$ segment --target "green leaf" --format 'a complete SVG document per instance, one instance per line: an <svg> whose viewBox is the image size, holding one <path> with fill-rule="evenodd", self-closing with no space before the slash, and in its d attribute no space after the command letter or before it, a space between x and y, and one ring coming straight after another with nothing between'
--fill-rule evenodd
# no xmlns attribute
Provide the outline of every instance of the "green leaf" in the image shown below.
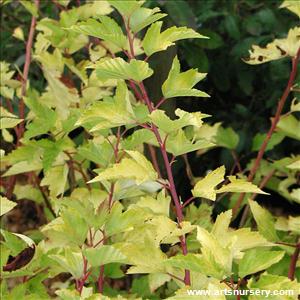
<svg viewBox="0 0 300 300"><path fill-rule="evenodd" d="M85 4L81 4L76 10L78 14L79 19L82 20L86 20L90 18L97 18L100 16L106 15L110 14L113 10L113 9L108 2L108 1L103 0L101 1L88 2Z"/></svg>
<svg viewBox="0 0 300 300"><path fill-rule="evenodd" d="M232 150L236 148L239 142L239 135L230 127L226 128L220 127L219 126L216 138L216 144L222 147L224 147Z"/></svg>
<svg viewBox="0 0 300 300"><path fill-rule="evenodd" d="M131 229L139 224L143 223L154 214L148 213L144 209L137 207L133 207L122 213L122 205L118 202L116 202L113 207L110 214L108 219L105 225L105 231L107 236L110 236L126 231L131 228Z"/></svg>
<svg viewBox="0 0 300 300"><path fill-rule="evenodd" d="M300 159L297 160L293 162L288 165L287 164L287 168L294 170L300 170Z"/></svg>
<svg viewBox="0 0 300 300"><path fill-rule="evenodd" d="M30 247L31 247L36 244L34 242L32 239L25 235L17 233L11 233L16 236L25 242L27 246L28 245Z"/></svg>
<svg viewBox="0 0 300 300"><path fill-rule="evenodd" d="M26 246L26 245L25 241L14 234L8 231L1 229L1 234L3 237L5 241L5 242L2 243L11 251L10 255L15 256L19 254Z"/></svg>
<svg viewBox="0 0 300 300"><path fill-rule="evenodd" d="M112 6L116 8L121 15L128 17L130 16L137 10L142 6L145 1L129 0L108 0L108 1Z"/></svg>
<svg viewBox="0 0 300 300"><path fill-rule="evenodd" d="M221 188L216 191L218 193L230 192L243 193L252 193L265 194L269 194L264 192L255 185L253 183L249 182L245 179L238 179L234 176L228 176L230 183L221 187Z"/></svg>
<svg viewBox="0 0 300 300"><path fill-rule="evenodd" d="M276 132L272 134L271 139L270 139L266 148L266 151L272 150L275 146L281 143L285 136L281 133ZM267 134L259 133L254 136L252 143L252 151L258 151L260 148Z"/></svg>
<svg viewBox="0 0 300 300"><path fill-rule="evenodd" d="M66 300L81 300L82 298L78 291L76 290L63 289L59 289L55 291L55 294L61 298L59 299Z"/></svg>
<svg viewBox="0 0 300 300"><path fill-rule="evenodd" d="M213 146L215 145L205 139L200 139L196 141L190 141L186 136L185 132L181 129L179 129L177 133L174 135L170 135L167 137L166 146L166 150L170 153L171 153L175 156L177 156L201 149L205 149Z"/></svg>
<svg viewBox="0 0 300 300"><path fill-rule="evenodd" d="M122 141L121 142L122 146L124 149L128 149L130 150L135 149L144 143L148 143L153 145L158 146L158 144L155 135L150 130L146 129L139 129L135 131L134 130L133 134L128 137Z"/></svg>
<svg viewBox="0 0 300 300"><path fill-rule="evenodd" d="M93 122L94 125L89 131L93 132L94 131L127 125L136 123L135 116L129 98L129 93L126 85L124 81L119 81L114 99L110 98L105 98L104 101L98 101L94 103L91 107L85 110L75 125L80 125Z"/></svg>
<svg viewBox="0 0 300 300"><path fill-rule="evenodd" d="M237 23L237 17L236 17L232 15L227 15L225 18L224 24L225 28L227 31L229 36L232 38L237 40L240 39L240 32L239 27Z"/></svg>
<svg viewBox="0 0 300 300"><path fill-rule="evenodd" d="M38 17L38 9L34 2L33 2L29 0L20 0L20 4L22 4L28 12L34 16L34 17Z"/></svg>
<svg viewBox="0 0 300 300"><path fill-rule="evenodd" d="M289 216L288 223L288 227L290 232L291 231L297 234L300 234L300 217L295 217Z"/></svg>
<svg viewBox="0 0 300 300"><path fill-rule="evenodd" d="M111 150L111 146L108 141L101 138L102 139L87 140L88 143L78 148L77 147L78 153L82 158L82 159L86 159L101 165L103 166L107 166L111 161L114 155L112 151Z"/></svg>
<svg viewBox="0 0 300 300"><path fill-rule="evenodd" d="M222 45L223 47L224 42L222 38L217 32L207 29L201 29L201 34L202 34L208 37L210 39L204 39L198 40L194 43L198 46L205 49L216 49L221 47Z"/></svg>
<svg viewBox="0 0 300 300"><path fill-rule="evenodd" d="M79 246L81 246L84 242L86 240L87 234L89 228L88 223L84 218L83 214L85 210L84 209L80 210L76 210L76 208L68 207L67 209L63 209L61 213L61 217L63 221L63 225L65 234L70 238L68 239L72 239L72 243L74 243ZM91 214L90 219L91 222L93 219L93 214ZM101 214L99 214L99 220L101 220Z"/></svg>
<svg viewBox="0 0 300 300"><path fill-rule="evenodd" d="M170 46L174 45L174 42L179 40L193 38L208 38L196 32L192 29L185 27L179 27L173 26L162 32L161 31L162 23L163 22L159 21L152 24L151 26L147 31L143 40L142 45L147 56L151 56L154 53L165 50Z"/></svg>
<svg viewBox="0 0 300 300"><path fill-rule="evenodd" d="M88 19L87 21L79 23L70 27L70 30L87 35L96 37L108 42L110 42L114 44L121 49L125 49L127 45L127 40L120 26L116 22L116 21L111 18L107 16L100 16L99 18L101 22L99 22L93 19Z"/></svg>
<svg viewBox="0 0 300 300"><path fill-rule="evenodd" d="M286 277L264 273L259 278L256 282L253 277L249 281L247 287L255 292L255 290L260 290L260 291L264 290L272 293L275 291L273 295L269 295L268 299L273 300L296 300L299 294L300 285L298 281L293 279L293 281ZM267 297L263 296L259 293L258 295L250 295L249 300L260 300ZM293 296L292 293L284 295L277 295L278 291L286 291L293 292Z"/></svg>
<svg viewBox="0 0 300 300"><path fill-rule="evenodd" d="M56 142L53 142L47 139L42 139L37 142L38 145L42 147L44 151L43 154L43 168L45 172L47 172L55 161L60 152L64 150L64 146L68 145L68 143L67 139L62 139Z"/></svg>
<svg viewBox="0 0 300 300"><path fill-rule="evenodd" d="M128 265L134 265L128 269L127 274L132 274L155 273L165 273L165 267L163 263L166 259L166 255L160 249L155 246L153 242L149 237L145 237L143 242L138 244L134 243L120 243L119 246L115 245L127 258L129 261Z"/></svg>
<svg viewBox="0 0 300 300"><path fill-rule="evenodd" d="M274 60L277 60L287 56L293 57L296 56L297 51L300 46L300 36L299 38L300 27L294 27L289 30L287 38L283 39L276 39L272 42L268 44L264 47L262 47L255 45L252 46L252 50L249 51L250 57L244 60L247 64L260 64Z"/></svg>
<svg viewBox="0 0 300 300"><path fill-rule="evenodd" d="M196 69L191 69L185 72L180 73L180 64L177 56L173 59L173 63L167 79L163 84L162 88L162 92L165 98L180 97L184 96L203 97L209 97L209 95L204 92L192 88L207 75L204 73L198 73Z"/></svg>
<svg viewBox="0 0 300 300"><path fill-rule="evenodd" d="M9 112L3 107L1 105L0 110L0 129L11 128L15 127L17 125L24 120L22 119L20 119L15 115Z"/></svg>
<svg viewBox="0 0 300 300"><path fill-rule="evenodd" d="M165 195L164 190L163 190L157 195L157 199L154 198L150 196L143 197L135 204L139 207L145 208L149 208L153 213L162 215L169 216L169 212L171 197Z"/></svg>
<svg viewBox="0 0 300 300"><path fill-rule="evenodd" d="M64 193L67 181L68 172L68 168L67 163L63 165L55 166L50 169L46 172L45 176L42 180L41 182L41 186L49 186L50 194L51 196L55 197L63 193Z"/></svg>
<svg viewBox="0 0 300 300"><path fill-rule="evenodd" d="M126 256L122 254L123 253L119 250L110 245L102 245L98 248L89 248L84 250L84 254L86 257L89 263L92 267L96 267L107 264L112 263L121 263L126 262Z"/></svg>
<svg viewBox="0 0 300 300"><path fill-rule="evenodd" d="M79 250L70 248L66 248L63 254L49 255L49 257L56 261L63 269L64 271L72 274L72 275L75 279L79 279L83 275L84 265L83 261L82 254Z"/></svg>
<svg viewBox="0 0 300 300"><path fill-rule="evenodd" d="M280 118L280 120L277 125L277 131L286 136L297 140L300 141L300 122L295 116L290 114L291 115L285 116Z"/></svg>
<svg viewBox="0 0 300 300"><path fill-rule="evenodd" d="M197 27L196 22L196 18L193 5L192 5L184 0L178 0L174 1L165 1L164 6L170 18L171 18L175 25L180 26L185 26L193 28Z"/></svg>
<svg viewBox="0 0 300 300"><path fill-rule="evenodd" d="M41 161L22 161L12 165L9 170L4 173L3 177L15 175L28 172L41 170L42 169L42 165Z"/></svg>
<svg viewBox="0 0 300 300"><path fill-rule="evenodd" d="M151 180L157 180L157 174L154 169L151 163L140 153L136 151L131 151L127 150L126 153L132 158L125 158L119 163L114 164L111 168L108 168L102 172L92 180L88 183L103 181L103 180L107 180L130 179L134 179L138 185L139 184Z"/></svg>
<svg viewBox="0 0 300 300"><path fill-rule="evenodd" d="M196 197L203 197L210 200L215 201L216 199L216 186L222 182L224 181L225 172L225 168L226 167L222 166L207 174L204 178L197 182L192 191L193 196Z"/></svg>
<svg viewBox="0 0 300 300"><path fill-rule="evenodd" d="M290 0L286 0L284 1L283 1L279 7L281 8L285 8L296 14L299 18L300 16L300 5L298 1Z"/></svg>
<svg viewBox="0 0 300 300"><path fill-rule="evenodd" d="M248 200L253 215L258 227L259 232L268 240L271 241L278 241L278 237L275 228L275 221L273 217L269 211L262 207L256 202L251 200Z"/></svg>
<svg viewBox="0 0 300 300"><path fill-rule="evenodd" d="M218 241L224 247L230 248L234 259L241 259L244 255L241 251L257 247L269 247L273 245L273 244L269 242L262 236L257 232L251 232L250 228L244 228L236 230L232 230L229 226L232 218L232 210L225 211L227 212L219 214L213 227L211 233Z"/></svg>
<svg viewBox="0 0 300 300"><path fill-rule="evenodd" d="M172 279L171 276L167 275L168 274L159 273L155 274L155 273L153 274L149 274L148 278L149 282L149 287L151 292L154 293L158 288L162 286L167 282L168 282Z"/></svg>
<svg viewBox="0 0 300 300"><path fill-rule="evenodd" d="M147 26L160 19L166 16L166 14L162 13L158 13L160 12L160 8L156 7L152 9L142 7L133 12L133 13L130 18L130 28L136 33L138 32Z"/></svg>
<svg viewBox="0 0 300 300"><path fill-rule="evenodd" d="M272 265L280 261L283 257L285 253L284 251L277 251L263 250L258 248L256 249L252 249L246 252L245 254L239 263L239 275L242 279L243 278L248 275L257 273L258 272L266 269Z"/></svg>
<svg viewBox="0 0 300 300"><path fill-rule="evenodd" d="M5 197L0 196L0 216L1 216L12 210L12 209L18 204L14 202L9 200Z"/></svg>
<svg viewBox="0 0 300 300"><path fill-rule="evenodd" d="M187 255L177 254L177 255L170 258L164 262L165 265L183 269L187 269L192 271L197 272L203 273L204 266L203 265L203 258L202 256L198 254L188 253Z"/></svg>
<svg viewBox="0 0 300 300"><path fill-rule="evenodd" d="M207 270L209 270L210 274L206 274L221 279L225 276L230 276L232 267L233 256L232 252L229 247L225 247L210 233L204 229L198 226L197 229L197 240L202 244L201 250L206 267Z"/></svg>
<svg viewBox="0 0 300 300"><path fill-rule="evenodd" d="M45 78L48 84L48 91L43 96L47 99L44 99L49 107L55 107L56 111L61 119L65 120L69 117L70 113L70 105L74 105L74 104L79 102L78 90L74 88L70 88L66 85L59 79L63 73L64 67L64 60L61 52L57 47L52 54L48 52L44 51L35 57L42 65Z"/></svg>
<svg viewBox="0 0 300 300"><path fill-rule="evenodd" d="M153 123L166 133L170 133L177 130L190 125L197 127L201 127L203 123L202 119L207 117L210 115L204 114L200 113L202 112L189 113L185 111L178 108L175 112L175 115L179 117L179 119L173 120L172 120L166 115L164 111L160 110L155 110L151 113L150 117Z"/></svg>
<svg viewBox="0 0 300 300"><path fill-rule="evenodd" d="M130 62L126 62L124 59L117 57L119 58L114 58L105 60L100 62L95 65L96 73L99 78L105 80L110 79L114 79L133 80L137 82L140 82L149 77L153 74L153 70L148 67L150 66L146 62L134 59L130 60Z"/></svg>
<svg viewBox="0 0 300 300"><path fill-rule="evenodd" d="M24 136L26 140L28 140L35 136L44 134L51 130L55 125L57 119L57 115L55 111L43 104L41 102L38 94L33 92L29 93L28 97L23 98L26 105L30 110L34 117L30 123L26 126L26 130Z"/></svg>

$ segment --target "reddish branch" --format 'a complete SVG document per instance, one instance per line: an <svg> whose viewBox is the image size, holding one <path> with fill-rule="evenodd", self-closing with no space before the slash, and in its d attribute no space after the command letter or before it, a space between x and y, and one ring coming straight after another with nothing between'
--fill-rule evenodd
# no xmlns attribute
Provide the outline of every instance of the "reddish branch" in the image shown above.
<svg viewBox="0 0 300 300"><path fill-rule="evenodd" d="M299 48L296 55L292 60L292 69L290 75L289 80L282 96L278 103L276 111L275 116L272 121L271 126L260 148L255 161L251 169L247 179L250 183L254 177L262 159L265 151L270 140L273 134L280 119L281 114L289 94L293 86L294 82L297 72L297 68L300 57L300 48ZM236 215L243 201L246 194L242 193L233 209L233 215Z"/></svg>
<svg viewBox="0 0 300 300"><path fill-rule="evenodd" d="M295 274L297 262L300 254L300 244L299 242L296 246L295 250L291 258L290 266L289 268L288 277L290 280L294 280L295 278Z"/></svg>
<svg viewBox="0 0 300 300"><path fill-rule="evenodd" d="M183 222L184 218L181 205L179 199L176 189L170 162L167 154L165 142L163 141L161 136L157 127L152 123L151 126L151 130L154 134L158 142L163 159L169 183L169 190L171 194L175 207L176 214L179 228L181 226L181 222ZM153 103L150 99L143 83L144 82L130 82L130 85L134 91L138 96L138 98L143 100L143 101L147 106L150 113L155 109ZM134 49L134 36L131 35L130 26L129 27L130 20L122 16L123 18L129 43L130 52L126 52L130 60L135 58ZM186 241L185 236L181 236L180 241L183 255L185 255L188 253ZM190 270L185 270L185 276L184 281L187 286L191 284L190 274ZM141 93L137 90L136 85L138 86Z"/></svg>
<svg viewBox="0 0 300 300"><path fill-rule="evenodd" d="M169 188L175 207L178 223L179 228L184 220L184 218L181 204L180 203L175 184L170 162L167 154L165 142L162 139L157 127L153 123L151 128L158 142L163 159L166 170L169 183ZM153 104L149 98L146 90L144 85L141 81L138 85L142 93L145 102L150 113L154 110ZM180 241L183 255L187 255L188 252L187 247L185 236L181 236ZM189 270L185 270L185 276L184 281L186 285L190 285L191 283Z"/></svg>
<svg viewBox="0 0 300 300"><path fill-rule="evenodd" d="M150 153L151 159L151 160L153 163L155 169L159 176L159 178L162 178L162 174L161 174L157 158L156 154L156 150L155 149L152 145L148 144L148 148Z"/></svg>
<svg viewBox="0 0 300 300"><path fill-rule="evenodd" d="M24 63L23 74L21 92L21 97L19 103L19 115L21 119L25 119L25 108L24 99L23 99L26 94L26 87L28 79L29 70L31 62L31 52L33 41L35 31L36 23L36 17L32 16L28 39L26 44L25 65ZM24 121L19 124L17 137L18 139L18 144L21 137L22 138L24 131ZM35 0L35 4L38 10L39 6L39 0Z"/></svg>
<svg viewBox="0 0 300 300"><path fill-rule="evenodd" d="M274 175L275 171L276 170L272 170L264 177L259 186L260 189L263 189L272 177ZM242 227L246 222L249 211L249 205L247 205L244 211L240 222L239 227ZM255 200L257 194L253 194L251 198L251 200Z"/></svg>
<svg viewBox="0 0 300 300"><path fill-rule="evenodd" d="M55 218L56 218L56 214L52 207L50 202L43 188L40 184L40 180L35 172L32 172L32 175L36 186L40 191L43 198L46 206L49 210L53 216Z"/></svg>
<svg viewBox="0 0 300 300"><path fill-rule="evenodd" d="M23 99L26 94L26 88L31 60L31 52L36 24L36 17L32 16L28 39L26 44L25 65L24 63L21 91L21 96L19 102L19 115L20 119L24 119L25 117L25 108L24 99ZM6 194L9 199L11 198L13 193L16 182L16 176L11 176L8 180ZM15 129L15 130L17 137L17 141L16 145L18 146L20 144L20 140L23 135L24 131L24 121L22 121ZM38 9L39 7L39 0L35 0L35 4Z"/></svg>

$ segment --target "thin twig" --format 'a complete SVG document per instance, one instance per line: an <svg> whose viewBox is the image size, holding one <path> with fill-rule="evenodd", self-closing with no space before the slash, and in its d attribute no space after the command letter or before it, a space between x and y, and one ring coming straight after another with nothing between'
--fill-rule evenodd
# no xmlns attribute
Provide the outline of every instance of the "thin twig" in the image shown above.
<svg viewBox="0 0 300 300"><path fill-rule="evenodd" d="M156 104L155 109L158 109L166 100L164 97Z"/></svg>
<svg viewBox="0 0 300 300"><path fill-rule="evenodd" d="M259 150L255 161L247 179L250 182L252 182L258 168L265 152L268 144L273 134L280 119L281 114L285 103L292 88L297 72L297 68L300 57L300 48L299 48L296 55L292 60L292 68L288 82L283 94L281 98L278 103L276 112L271 124L271 126ZM242 203L246 193L242 193L233 209L233 215L236 215Z"/></svg>
<svg viewBox="0 0 300 300"><path fill-rule="evenodd" d="M175 207L178 224L178 227L181 227L181 223L184 219L183 213L177 192L172 171L166 148L164 144L161 136L157 127L152 123L152 130L158 142L163 159L166 170L170 188L170 191ZM143 101L147 106L150 113L155 109L153 103L150 99L147 92L143 82L136 82L140 90ZM129 59L130 60L135 57L134 50L134 36L132 39L131 35L129 23L129 17L126 23L125 16L122 16L125 26L130 48ZM188 251L185 236L180 236L180 242L181 246L183 255L187 255ZM185 269L185 274L184 283L187 285L191 285L190 271Z"/></svg>
<svg viewBox="0 0 300 300"><path fill-rule="evenodd" d="M300 243L298 243L294 252L291 258L290 266L289 269L288 273L288 277L290 280L294 280L295 278L295 274L297 262L300 254Z"/></svg>
<svg viewBox="0 0 300 300"><path fill-rule="evenodd" d="M175 279L180 281L184 283L184 280L175 275L172 274L168 272L166 274Z"/></svg>
<svg viewBox="0 0 300 300"><path fill-rule="evenodd" d="M191 197L184 202L181 206L182 208L186 207L189 203L193 201L195 198L193 195L192 197Z"/></svg>
<svg viewBox="0 0 300 300"><path fill-rule="evenodd" d="M297 247L297 244L293 244L284 242L275 242L275 244L283 245L286 246L293 247L293 248Z"/></svg>
<svg viewBox="0 0 300 300"><path fill-rule="evenodd" d="M275 171L276 170L273 170L267 174L263 179L260 185L259 186L260 189L263 189L272 177L274 175ZM244 210L239 226L240 228L243 227L246 222L249 212L250 209L248 204L247 204ZM255 200L255 199L257 196L257 194L253 194L251 198L251 200Z"/></svg>
<svg viewBox="0 0 300 300"><path fill-rule="evenodd" d="M24 119L23 120L18 126L18 144L20 140L24 133L24 126L25 110L24 97L26 94L26 89L28 78L29 70L31 62L31 52L33 41L35 31L36 23L36 17L32 16L31 22L28 39L26 44L25 65L24 63L21 91L21 95L19 103L19 113L20 119ZM39 0L35 0L35 4L38 10L39 6Z"/></svg>
<svg viewBox="0 0 300 300"><path fill-rule="evenodd" d="M243 171L241 166L240 163L238 156L235 150L231 150L231 153L234 160L235 164L237 167L239 172L242 173Z"/></svg>
<svg viewBox="0 0 300 300"><path fill-rule="evenodd" d="M154 147L152 145L148 144L148 148L150 153L152 163L153 163L155 169L159 176L159 178L162 178L162 176L159 166L157 158L156 151Z"/></svg>
<svg viewBox="0 0 300 300"><path fill-rule="evenodd" d="M36 173L34 172L32 172L33 177L35 181L36 186L40 191L43 198L46 206L49 210L53 216L55 218L56 218L56 214L52 207L50 202L48 198L40 184L40 181Z"/></svg>

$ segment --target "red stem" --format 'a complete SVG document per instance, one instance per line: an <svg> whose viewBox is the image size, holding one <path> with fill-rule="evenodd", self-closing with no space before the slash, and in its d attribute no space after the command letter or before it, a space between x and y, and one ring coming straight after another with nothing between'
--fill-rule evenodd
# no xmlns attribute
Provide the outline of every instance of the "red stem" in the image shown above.
<svg viewBox="0 0 300 300"><path fill-rule="evenodd" d="M158 142L164 162L165 167L167 172L167 175L169 183L169 189L173 199L175 206L176 213L178 222L178 226L181 227L181 222L183 222L184 218L181 205L178 197L172 171L170 162L167 153L165 145L161 137L157 127L152 123L152 130ZM140 81L139 86L142 93L144 100L148 107L150 114L154 110L152 102L149 98L146 90L144 84ZM183 255L187 255L188 252L187 247L185 236L181 236L180 241ZM184 281L186 285L191 285L190 274L190 270L185 270L185 276Z"/></svg>
<svg viewBox="0 0 300 300"><path fill-rule="evenodd" d="M40 180L35 172L32 172L32 173L34 180L36 186L40 191L44 200L46 206L49 210L53 216L55 218L56 218L56 214L52 207L50 202L43 188L40 184Z"/></svg>
<svg viewBox="0 0 300 300"><path fill-rule="evenodd" d="M261 188L262 190L269 181L271 179L275 172L275 170L273 170L270 172L264 177L259 186L260 190ZM244 226L244 225L246 222L248 216L249 210L249 205L247 205L244 210L239 226L240 227ZM258 194L253 194L251 198L251 200L255 200L255 199Z"/></svg>
<svg viewBox="0 0 300 300"><path fill-rule="evenodd" d="M113 197L115 185L115 183L112 183L111 186L109 194L109 201L108 203L109 207L109 211L111 210L113 201Z"/></svg>
<svg viewBox="0 0 300 300"><path fill-rule="evenodd" d="M182 279L177 276L170 273L165 273L168 275L173 278L178 280L184 283L185 283L183 279Z"/></svg>
<svg viewBox="0 0 300 300"><path fill-rule="evenodd" d="M182 209L185 207L196 198L192 196L193 197L191 197L182 204Z"/></svg>
<svg viewBox="0 0 300 300"><path fill-rule="evenodd" d="M25 117L25 106L23 98L25 96L26 92L26 85L27 85L29 69L31 61L31 51L33 40L35 29L36 21L36 17L32 16L30 29L28 39L26 45L25 63L24 65L22 82L21 91L21 96L19 102L19 117L22 119L26 118ZM11 198L13 193L16 182L16 177L15 175L10 177L8 181L8 185L6 194L9 199ZM17 137L17 141L16 145L19 146L21 137L23 136L24 130L24 121L23 121L13 130L15 130ZM39 0L35 0L35 4L38 9L39 5Z"/></svg>
<svg viewBox="0 0 300 300"><path fill-rule="evenodd" d="M98 292L102 294L103 293L104 279L104 265L100 266L100 271L97 283L98 291Z"/></svg>
<svg viewBox="0 0 300 300"><path fill-rule="evenodd" d="M35 31L36 23L36 17L32 16L28 39L26 45L25 63L24 65L22 82L21 93L21 97L19 103L19 115L21 119L25 119L25 108L24 99L23 99L26 94L26 87L28 79L29 70L31 62L31 52L33 41ZM17 135L18 141L17 145L18 144L24 133L24 121L23 121L19 124L18 131L18 137ZM35 0L35 4L38 9L39 7L39 0Z"/></svg>
<svg viewBox="0 0 300 300"><path fill-rule="evenodd" d="M300 254L300 244L299 242L296 246L296 248L291 258L290 266L289 268L288 277L290 280L294 280L295 278L295 274L297 262Z"/></svg>
<svg viewBox="0 0 300 300"><path fill-rule="evenodd" d="M157 127L152 123L151 129L156 137L163 157L164 163L166 169L169 182L169 188L172 198L174 202L178 222L178 226L181 227L181 223L184 219L184 218L180 202L177 193L175 185L172 171L170 162L167 153L166 148L163 142ZM122 16L126 29L126 31L130 47L129 59L133 59L135 57L134 50L134 35L132 39L131 35L129 23L129 17L126 23L125 16ZM142 82L137 83L142 95L142 99L146 104L150 113L155 109L152 101L150 100L144 85ZM188 251L185 236L181 236L180 241L183 254L186 255ZM191 285L190 272L189 270L185 270L185 276L184 281L186 285Z"/></svg>
<svg viewBox="0 0 300 300"><path fill-rule="evenodd" d="M290 75L289 80L282 96L278 103L276 111L275 116L272 121L271 126L260 148L258 153L254 164L250 171L249 175L247 179L250 183L252 181L263 157L265 151L267 147L268 143L272 136L280 119L281 114L285 103L292 88L297 72L297 67L300 57L300 48L299 48L296 55L292 60L292 69ZM233 215L236 215L243 201L246 194L242 193L233 209Z"/></svg>
<svg viewBox="0 0 300 300"><path fill-rule="evenodd" d="M235 166L237 166L239 172L242 173L243 171L241 167L239 159L237 154L235 150L232 150L231 153L235 163Z"/></svg>
<svg viewBox="0 0 300 300"><path fill-rule="evenodd" d="M162 174L161 174L157 158L156 151L154 147L152 145L148 144L148 148L151 156L151 160L153 164L155 169L159 176L159 178L162 178Z"/></svg>
<svg viewBox="0 0 300 300"><path fill-rule="evenodd" d="M133 91L134 91L135 95L139 100L143 102L143 97L139 91L137 89L134 82L135 81L129 80L129 84Z"/></svg>
<svg viewBox="0 0 300 300"><path fill-rule="evenodd" d="M160 100L159 101L158 103L157 103L155 107L156 109L160 107L166 100L164 97Z"/></svg>
<svg viewBox="0 0 300 300"><path fill-rule="evenodd" d="M297 244L294 244L282 242L275 242L275 244L277 244L291 247L296 248L297 246Z"/></svg>
<svg viewBox="0 0 300 300"><path fill-rule="evenodd" d="M73 167L74 170L80 173L88 190L91 191L91 186L87 183L89 180L83 170L81 165L80 164L76 164L79 165L79 168L78 168L74 166Z"/></svg>

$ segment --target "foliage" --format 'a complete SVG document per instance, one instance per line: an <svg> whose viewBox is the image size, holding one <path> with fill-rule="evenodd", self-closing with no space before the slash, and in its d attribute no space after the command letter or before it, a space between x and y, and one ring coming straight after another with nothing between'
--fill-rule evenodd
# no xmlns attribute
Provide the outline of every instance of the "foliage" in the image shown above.
<svg viewBox="0 0 300 300"><path fill-rule="evenodd" d="M185 97L203 103L210 94L203 91L207 70L187 69L179 56L172 57L166 76L159 86L161 100L152 98L147 82L159 72L153 65L153 60L167 52L178 41L191 52L196 46L214 50L224 44L216 32L188 28L190 10L187 1L178 1L178 8L188 8L178 20L181 24L164 29L161 19L166 17L159 7L151 8L151 1L87 1L76 6L72 1L59 0L44 4L37 1L1 1L4 10L13 7L26 10L31 19L29 33L24 33L19 25L10 36L26 43L23 72L8 56L1 64L1 131L3 142L1 151L3 183L1 187L1 213L3 223L1 247L1 292L4 299L159 299L188 299L187 289L286 289L294 290L294 295L284 299L297 299L300 292L299 247L299 216L275 216L254 200L257 194L267 196L274 191L291 203L299 204L299 156L292 153L271 160L262 156L285 139L299 140L299 103L295 98L286 114L281 113L295 82L300 53L299 27L294 26L283 36L263 46L252 45L248 59L239 55L239 63L260 64L272 61L288 60L293 62L288 84L280 100L268 134L256 133L251 150L258 156L242 169L237 155L241 136L231 127L223 126L208 114L177 108L174 113L162 108L176 99L183 102ZM29 200L42 211L44 222L34 230L16 232L9 227L9 219L25 199ZM229 152L235 160L231 171L221 163L196 177L190 169L187 153L195 153L203 158L217 149ZM263 30L256 23L267 22L271 29L273 12L266 9L246 21L246 31L260 37ZM179 192L175 167L182 158L185 162L190 181L189 198ZM232 39L239 40L241 34L234 14L222 14L224 26ZM216 1L205 2L207 15L201 13L199 19L202 23L219 15L211 8ZM281 7L299 15L298 3L285 0ZM238 83L242 93L250 95L253 91L244 80ZM165 8L174 19L179 12L167 1ZM226 202L221 213L212 212L225 198ZM50 18L53 5L60 11L57 18ZM192 66L194 58L188 54L186 60ZM37 78L28 76L29 69ZM252 294L248 299L260 299ZM203 53L200 64L206 61Z"/></svg>

